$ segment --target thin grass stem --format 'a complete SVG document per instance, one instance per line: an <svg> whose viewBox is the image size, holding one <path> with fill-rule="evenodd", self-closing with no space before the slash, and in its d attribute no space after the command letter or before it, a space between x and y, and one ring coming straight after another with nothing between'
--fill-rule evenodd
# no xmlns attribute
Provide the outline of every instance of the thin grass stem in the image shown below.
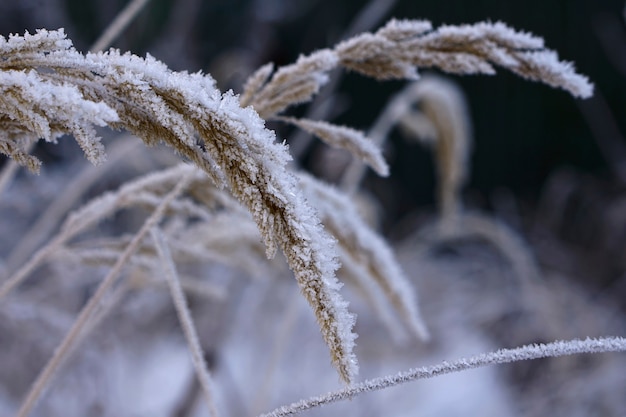
<svg viewBox="0 0 626 417"><path fill-rule="evenodd" d="M380 390L408 382L496 364L501 364L526 360L586 353L617 352L626 351L626 338L620 337L606 337L595 339L560 341L544 344L528 345L511 349L503 349L467 358L463 358L450 362L445 361L436 365L413 369L393 375L368 380L324 395L313 397L278 408L259 417L277 417L293 415L309 409L352 398L363 393Z"/></svg>
<svg viewBox="0 0 626 417"><path fill-rule="evenodd" d="M195 326L188 305L170 250L161 231L156 226L151 229L151 236L154 241L157 253L161 259L165 275L178 317L190 350L192 355L192 362L205 395L205 399L211 416L215 417L219 416L214 401L214 393L213 384Z"/></svg>
<svg viewBox="0 0 626 417"><path fill-rule="evenodd" d="M111 45L121 34L145 6L149 0L133 0L121 11L107 28L96 41L90 49L90 52L97 52L103 50Z"/></svg>
<svg viewBox="0 0 626 417"><path fill-rule="evenodd" d="M48 385L58 369L67 358L69 353L74 347L75 343L101 301L116 281L122 269L128 262L147 234L162 218L168 206L185 188L189 183L191 176L187 175L177 184L171 192L164 197L161 203L146 220L139 231L135 235L111 270L98 287L96 291L82 309L71 328L31 387L17 414L18 417L28 417L36 405L44 390Z"/></svg>

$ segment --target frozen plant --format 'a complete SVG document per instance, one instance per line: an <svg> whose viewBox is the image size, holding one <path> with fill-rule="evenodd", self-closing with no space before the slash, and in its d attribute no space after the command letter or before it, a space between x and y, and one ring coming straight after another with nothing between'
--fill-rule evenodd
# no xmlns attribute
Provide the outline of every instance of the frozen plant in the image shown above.
<svg viewBox="0 0 626 417"><path fill-rule="evenodd" d="M269 259L281 248L306 301L311 306L339 377L349 386L337 399L396 384L388 379L357 386L358 362L354 353L355 319L339 291L342 285L335 276L340 261L367 283L360 283L376 305L391 304L408 328L421 338L428 336L412 289L383 240L359 220L348 197L291 168L289 150L265 124L265 120L289 123L317 136L331 146L346 149L384 176L389 172L379 148L358 130L325 122L282 115L289 107L310 101L327 81L330 70L340 67L380 80L419 78L417 68L436 68L454 74L493 74L498 66L526 78L564 89L576 97L590 97L593 86L533 35L516 31L499 22L434 28L428 21L393 20L374 33L359 35L326 49L299 58L294 64L276 69L270 64L263 66L248 79L241 95L219 91L210 75L172 71L151 56L143 58L116 50L83 54L75 50L62 29L0 39L0 124L3 134L0 140L0 151L36 173L41 163L27 151L32 143L40 138L53 142L66 133L74 136L88 159L96 165L105 161L105 152L96 134L95 125L127 130L149 145L164 143L204 172L178 167L173 171L158 173L103 196L71 215L58 235L1 283L0 298L5 298L41 263L75 234L125 204L145 204L154 210L130 241L110 245L113 268L84 307L74 325L36 381L18 413L27 417L55 372L77 342L105 294L114 285L123 266L146 258L146 253L160 260L194 359L194 363L213 414L218 414L211 398L211 382L187 308L181 280L175 266L176 252L196 253L183 241L177 246L160 225L167 211L213 219L212 204L193 204L181 197L208 178L202 203L214 196L236 216L229 225L247 224L240 212L242 206L258 228ZM484 364L571 353L625 350L623 338L564 343L537 347L539 353L498 353L442 370L426 371L396 378L398 382ZM315 401L306 406L288 408L278 413L289 414L327 401ZM156 184L168 186L159 190L150 188ZM85 263L94 254L83 253Z"/></svg>

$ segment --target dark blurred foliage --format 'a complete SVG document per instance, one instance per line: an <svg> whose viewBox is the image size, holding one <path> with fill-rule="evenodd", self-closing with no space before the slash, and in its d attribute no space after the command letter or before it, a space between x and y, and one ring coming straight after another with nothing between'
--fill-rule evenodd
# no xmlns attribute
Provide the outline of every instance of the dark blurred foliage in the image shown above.
<svg viewBox="0 0 626 417"><path fill-rule="evenodd" d="M466 189L477 205L487 205L493 191L503 187L513 191L516 196L532 203L538 199L545 181L559 168L567 166L610 182L616 180L616 173L603 155L598 144L603 142L609 151L626 145L620 133L626 131L626 121L623 116L626 102L626 34L622 11L625 4L616 0L530 0L523 2L445 0L441 1L421 1L399 0L374 26L379 26L391 17L430 20L436 25L500 20L519 30L529 31L544 38L548 47L559 52L562 59L575 62L577 69L591 78L606 106L598 106L596 97L583 104L561 91L523 80L503 70L494 77L481 76L455 77L466 92L470 105L475 137L471 182ZM140 54L151 53L175 69L210 72L218 81L221 88L238 88L246 75L265 62L272 61L279 65L293 62L299 54L332 45L342 39L351 23L369 3L364 1L296 0L152 0L114 46ZM3 0L0 9L0 32L5 34L43 26L52 27L64 26L78 49L86 50L127 1L121 0L25 0L13 3ZM429 153L415 144L407 144L394 132L387 151L393 170L391 179L368 178L368 186L379 194L393 219L398 219L418 207L433 204L433 167ZM366 130L384 106L388 97L404 85L399 82L380 83L349 73L339 85L333 120ZM300 158L302 163L311 167L314 152ZM601 129L612 122L617 124L614 130ZM278 131L280 136L289 137L291 132Z"/></svg>

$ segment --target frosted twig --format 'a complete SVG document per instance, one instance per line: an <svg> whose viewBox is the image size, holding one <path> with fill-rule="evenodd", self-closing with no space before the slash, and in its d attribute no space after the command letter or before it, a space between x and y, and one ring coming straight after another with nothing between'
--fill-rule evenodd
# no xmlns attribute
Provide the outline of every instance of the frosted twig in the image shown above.
<svg viewBox="0 0 626 417"><path fill-rule="evenodd" d="M504 349L467 358L463 358L450 362L445 361L436 365L413 369L384 377L371 379L355 385L323 395L311 398L278 408L258 417L277 417L293 415L309 409L352 398L357 395L368 392L384 389L408 382L496 364L501 364L519 361L586 353L617 352L626 351L626 338L620 337L607 337L603 338L579 340L559 341L543 344L528 345L512 349Z"/></svg>

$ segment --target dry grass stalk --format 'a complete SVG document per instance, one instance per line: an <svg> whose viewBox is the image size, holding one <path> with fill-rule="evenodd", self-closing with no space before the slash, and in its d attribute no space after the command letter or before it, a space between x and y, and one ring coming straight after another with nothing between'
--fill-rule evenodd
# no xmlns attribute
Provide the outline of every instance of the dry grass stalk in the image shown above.
<svg viewBox="0 0 626 417"><path fill-rule="evenodd" d="M440 77L429 75L407 88L407 92L412 96L413 101L419 105L419 110L413 110L410 106L399 121L401 129L408 133L408 137L417 139L430 145L434 150L438 175L438 203L442 220L453 222L455 217L459 215L462 209L462 204L459 197L460 190L468 179L469 157L472 144L471 135L471 130L468 111L463 93L456 85ZM426 123L425 127L420 125Z"/></svg>
<svg viewBox="0 0 626 417"><path fill-rule="evenodd" d="M418 310L417 298L413 287L399 267L391 249L386 243L361 220L357 210L348 197L309 176L301 175L300 180L303 189L318 210L324 224L338 241L344 255L349 258L348 263L360 265L367 276L360 278L372 280L379 289L379 293L383 294L394 307L407 327L413 334L422 339L428 339L428 332Z"/></svg>
<svg viewBox="0 0 626 417"><path fill-rule="evenodd" d="M192 361L202 388L209 411L210 417L217 417L218 415L214 400L214 396L213 381L210 375L204 355L188 305L178 274L167 243L163 234L156 226L150 232L156 247L157 252L162 261L163 265L164 274L170 290L175 307L189 347L192 355Z"/></svg>
<svg viewBox="0 0 626 417"><path fill-rule="evenodd" d="M18 412L18 417L27 417L35 406L39 398L59 368L67 358L68 355L75 345L101 301L116 281L122 269L149 231L161 220L166 208L187 185L189 178L183 177L172 191L163 199L161 203L145 222L129 244L114 266L100 284L95 292L82 309L79 315L61 343L56 349L52 357L33 383Z"/></svg>
<svg viewBox="0 0 626 417"><path fill-rule="evenodd" d="M105 49L113 43L118 36L120 36L132 21L146 5L150 0L133 0L127 4L124 8L116 17L107 28L94 43L90 49L91 52L97 52Z"/></svg>
<svg viewBox="0 0 626 417"><path fill-rule="evenodd" d="M367 164L380 176L389 176L389 168L382 155L381 149L378 147L360 131L344 126L340 126L322 121L316 121L300 118L284 117L280 117L276 119L294 125L307 132L316 136L321 139L327 144L333 147L347 150L359 160Z"/></svg>

